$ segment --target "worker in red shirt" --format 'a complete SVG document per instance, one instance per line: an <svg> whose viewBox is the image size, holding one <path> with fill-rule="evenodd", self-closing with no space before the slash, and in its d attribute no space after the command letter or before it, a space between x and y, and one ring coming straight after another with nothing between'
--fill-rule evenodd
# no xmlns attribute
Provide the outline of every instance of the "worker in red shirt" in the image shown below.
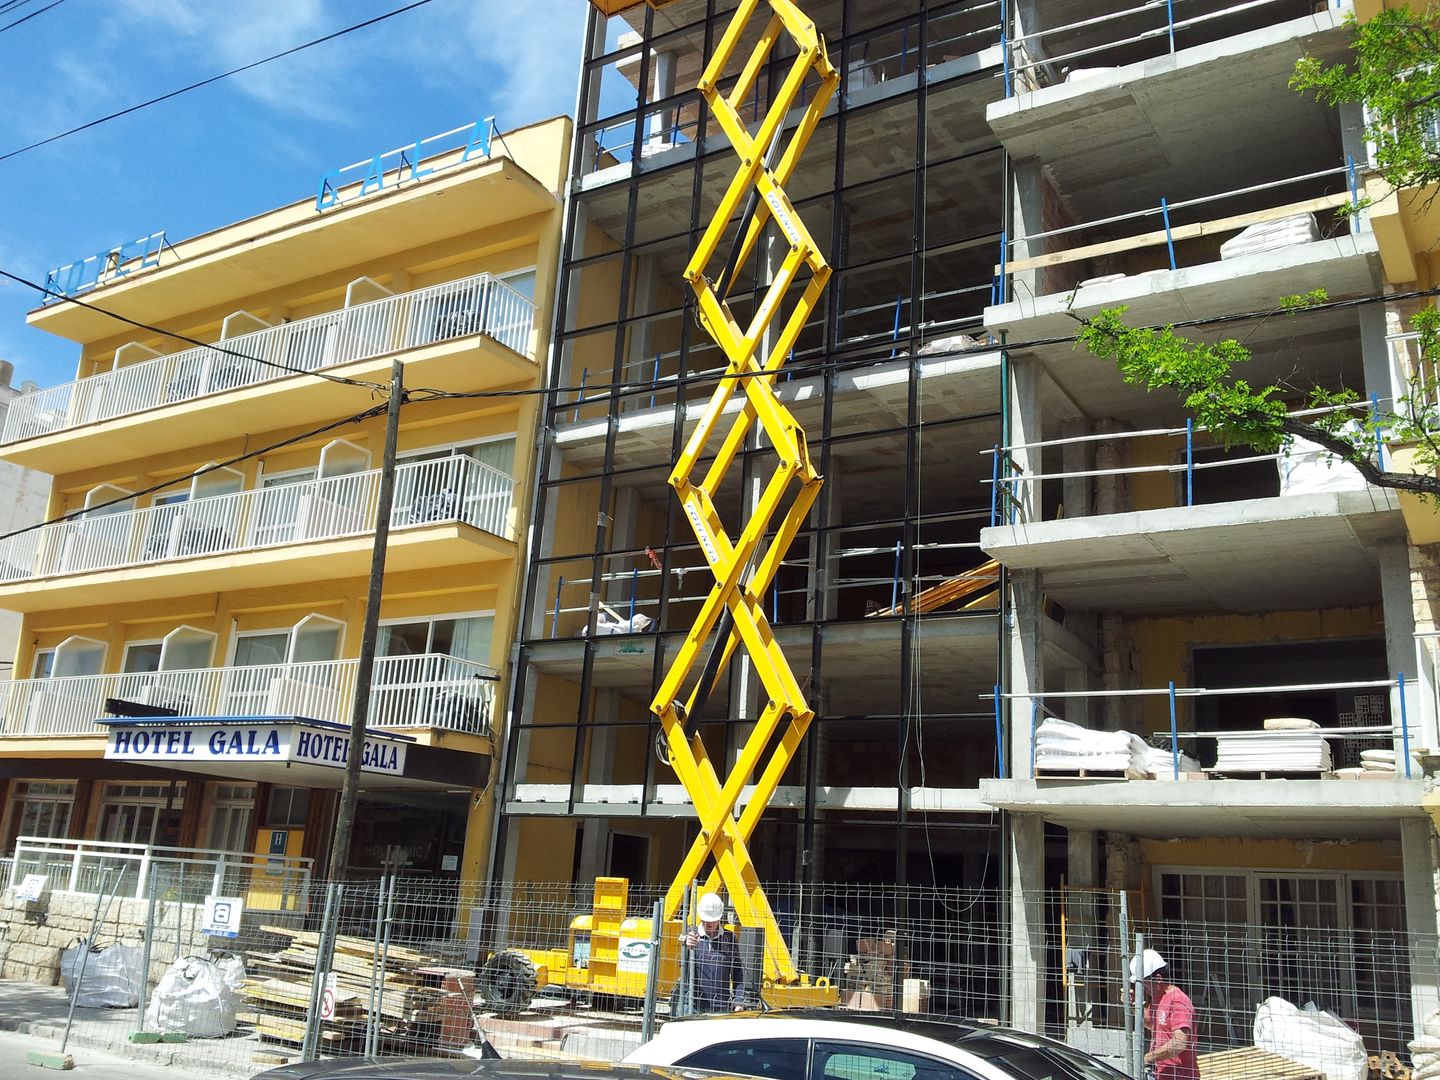
<svg viewBox="0 0 1440 1080"><path fill-rule="evenodd" d="M1145 995L1144 1026L1152 1032L1150 1046L1143 1059L1148 1071L1153 1070L1156 1080L1200 1080L1195 1045L1194 1009L1190 999L1180 988L1169 981L1166 961L1156 950L1147 949L1131 960L1130 979L1131 985L1143 982Z"/></svg>

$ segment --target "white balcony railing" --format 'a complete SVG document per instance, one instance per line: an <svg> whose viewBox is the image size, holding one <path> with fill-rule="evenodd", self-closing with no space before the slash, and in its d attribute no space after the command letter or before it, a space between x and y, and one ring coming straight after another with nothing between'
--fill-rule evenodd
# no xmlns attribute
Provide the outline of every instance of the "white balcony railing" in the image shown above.
<svg viewBox="0 0 1440 1080"><path fill-rule="evenodd" d="M119 674L68 676L0 682L0 735L15 736L92 734L103 729L96 724L109 698L168 709L185 716L295 716L338 723L350 722L358 660L335 661ZM497 674L489 667L437 653L377 658L374 663L368 726L376 728L424 727L482 734L489 732Z"/></svg>
<svg viewBox="0 0 1440 1080"><path fill-rule="evenodd" d="M244 895L247 908L265 911L304 911L308 905L313 858L234 851L169 847L89 840L20 836L3 881L13 889L29 874L45 874L49 890L85 894L112 894L116 897L142 899L154 893L182 903L202 904L207 895Z"/></svg>
<svg viewBox="0 0 1440 1080"><path fill-rule="evenodd" d="M198 347L144 361L62 385L19 396L10 403L0 443L6 444L289 376L297 371L313 371L481 332L517 352L528 355L535 308L525 297L488 273L475 276L338 310L227 339L215 347Z"/></svg>
<svg viewBox="0 0 1440 1080"><path fill-rule="evenodd" d="M182 558L222 555L312 541L362 536L374 530L381 471L370 471L133 510L87 515L0 540L0 583L163 563ZM453 456L397 467L391 528L459 521L505 539L511 536L510 518L515 482L505 473L467 457Z"/></svg>
<svg viewBox="0 0 1440 1080"><path fill-rule="evenodd" d="M1417 332L1389 334L1387 341L1389 350L1392 387L1392 400L1397 411L1405 411L1404 401L1408 400L1412 411L1418 416L1440 408L1440 382L1433 362L1423 362L1420 355L1419 336Z"/></svg>

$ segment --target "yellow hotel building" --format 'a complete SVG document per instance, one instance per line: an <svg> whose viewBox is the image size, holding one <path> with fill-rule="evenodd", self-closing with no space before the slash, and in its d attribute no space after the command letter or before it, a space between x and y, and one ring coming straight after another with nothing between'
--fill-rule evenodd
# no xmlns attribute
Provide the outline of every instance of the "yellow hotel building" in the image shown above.
<svg viewBox="0 0 1440 1080"><path fill-rule="evenodd" d="M487 867L508 652L530 501L536 397L492 392L537 389L546 349L571 121L561 117L490 137L488 120L326 177L317 196L134 258L123 248L95 269L77 300L53 298L29 315L31 325L79 344L76 381L15 399L0 440L0 457L55 475L46 526L0 541L0 606L24 614L13 680L0 691L0 790L6 851L22 836L49 841L60 858L80 841L248 852L313 862L316 873L364 875L392 870L474 881ZM327 866L354 695L381 476L385 402L393 360L403 361L405 389L359 808L347 866Z"/></svg>

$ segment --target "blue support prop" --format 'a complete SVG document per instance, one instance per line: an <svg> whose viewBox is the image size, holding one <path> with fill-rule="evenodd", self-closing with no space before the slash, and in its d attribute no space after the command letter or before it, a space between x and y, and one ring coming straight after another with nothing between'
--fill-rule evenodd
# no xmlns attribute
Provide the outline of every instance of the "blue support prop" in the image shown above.
<svg viewBox="0 0 1440 1080"><path fill-rule="evenodd" d="M1176 51L1174 19L1173 0L1167 0L1166 6L1167 14L1167 23L1169 46L1169 50L1172 54Z"/></svg>
<svg viewBox="0 0 1440 1080"><path fill-rule="evenodd" d="M1004 304L1007 294L1005 282L1007 262L1008 242L1007 232L1002 230L1000 240L999 273L996 304Z"/></svg>
<svg viewBox="0 0 1440 1080"><path fill-rule="evenodd" d="M996 771L999 779L1006 779L1004 760L1003 720L1002 716L1003 702L1001 696L1001 686L995 683L994 688L995 714L996 748Z"/></svg>
<svg viewBox="0 0 1440 1080"><path fill-rule="evenodd" d="M1410 743L1408 729L1408 718L1405 691L1405 678L1403 672L1398 673L1399 703L1402 743L1402 748L1405 764L1404 774L1406 779L1410 779L1412 766L1410 751Z"/></svg>
<svg viewBox="0 0 1440 1080"><path fill-rule="evenodd" d="M584 394L588 378L588 367L582 370L582 377L575 406L572 412L572 422L578 421L578 416L579 404L584 403Z"/></svg>
<svg viewBox="0 0 1440 1080"><path fill-rule="evenodd" d="M656 393L658 386L659 373L661 362L661 356L657 353L654 363L652 374L652 390L649 405L652 409L655 405Z"/></svg>
<svg viewBox="0 0 1440 1080"><path fill-rule="evenodd" d="M1384 449L1383 438L1379 418L1379 402L1378 393L1372 393L1370 401L1371 407L1371 419L1375 429L1376 461L1377 468L1384 470Z"/></svg>
<svg viewBox="0 0 1440 1080"><path fill-rule="evenodd" d="M1168 201L1162 196L1161 201L1162 220L1163 219L1170 269L1173 271L1177 269L1168 205Z"/></svg>
<svg viewBox="0 0 1440 1080"><path fill-rule="evenodd" d="M633 631L635 625L636 603L636 598L638 579L638 568L632 568L632 579L629 610L629 627Z"/></svg>
<svg viewBox="0 0 1440 1080"><path fill-rule="evenodd" d="M901 320L901 313L904 297L898 295L895 304L895 311L892 332L892 345L898 342ZM897 354L897 349L893 348L890 355L893 359Z"/></svg>
<svg viewBox="0 0 1440 1080"><path fill-rule="evenodd" d="M1178 780L1179 770L1178 725L1176 703L1176 691L1175 682L1171 680L1168 687L1169 710L1172 750L1172 778Z"/></svg>
<svg viewBox="0 0 1440 1080"><path fill-rule="evenodd" d="M993 527L998 524L998 495L1000 484L1000 448L997 443L993 449L990 519L990 526Z"/></svg>
<svg viewBox="0 0 1440 1080"><path fill-rule="evenodd" d="M772 625L778 625L778 606L780 589L777 581L773 587L772 592L772 614L771 621Z"/></svg>
<svg viewBox="0 0 1440 1080"><path fill-rule="evenodd" d="M560 576L557 581L554 609L552 617L552 626L551 639L555 638L558 634L558 623L560 612L561 592L563 588L564 581L564 577Z"/></svg>
<svg viewBox="0 0 1440 1080"><path fill-rule="evenodd" d="M1032 698L1030 752L1030 779L1036 779L1036 734L1038 723L1039 704L1037 699Z"/></svg>
<svg viewBox="0 0 1440 1080"><path fill-rule="evenodd" d="M1350 230L1352 234L1358 233L1360 225L1359 216L1357 212L1359 203L1359 188L1356 164L1353 154L1347 154L1347 174L1351 198L1352 213L1350 217Z"/></svg>
<svg viewBox="0 0 1440 1080"><path fill-rule="evenodd" d="M1014 95L1012 75L1010 65L1010 52L1008 44L1008 0L1001 0L999 16L1000 28L1000 44L1002 60L1002 75L1004 91L1004 96L1008 99Z"/></svg>
<svg viewBox="0 0 1440 1080"><path fill-rule="evenodd" d="M1186 425L1186 444L1185 448L1186 466L1186 507L1194 506L1193 499L1194 460L1193 451L1193 418L1187 418Z"/></svg>

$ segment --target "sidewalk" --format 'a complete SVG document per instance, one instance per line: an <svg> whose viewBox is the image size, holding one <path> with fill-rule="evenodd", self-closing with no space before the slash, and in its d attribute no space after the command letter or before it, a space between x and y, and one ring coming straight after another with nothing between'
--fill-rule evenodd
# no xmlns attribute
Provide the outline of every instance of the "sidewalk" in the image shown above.
<svg viewBox="0 0 1440 1080"><path fill-rule="evenodd" d="M93 1048L139 1063L177 1067L214 1076L247 1077L274 1065L252 1059L261 1049L257 1039L249 1035L184 1043L137 1044L129 1041L130 1034L138 1029L137 1009L76 1009L66 1052L75 1053L78 1048ZM0 980L0 1032L12 1032L27 1036L35 1042L31 1049L57 1051L64 1034L69 1004L62 988L19 981Z"/></svg>

